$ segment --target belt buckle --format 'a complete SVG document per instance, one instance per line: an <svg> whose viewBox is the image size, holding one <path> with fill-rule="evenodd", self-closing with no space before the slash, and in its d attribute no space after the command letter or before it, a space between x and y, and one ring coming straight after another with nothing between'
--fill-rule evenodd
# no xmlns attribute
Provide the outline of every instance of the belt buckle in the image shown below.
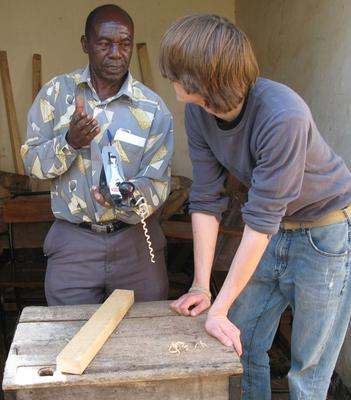
<svg viewBox="0 0 351 400"><path fill-rule="evenodd" d="M105 233L109 232L107 230L107 225L95 224L91 224L91 230L96 233Z"/></svg>

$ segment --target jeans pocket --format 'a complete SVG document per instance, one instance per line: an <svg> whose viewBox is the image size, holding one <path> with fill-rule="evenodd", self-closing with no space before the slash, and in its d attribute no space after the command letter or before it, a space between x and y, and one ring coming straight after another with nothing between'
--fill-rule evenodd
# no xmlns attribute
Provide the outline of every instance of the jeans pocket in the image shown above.
<svg viewBox="0 0 351 400"><path fill-rule="evenodd" d="M313 250L322 255L330 257L345 257L348 252L348 225L347 221L345 221L340 223L317 227L310 228L306 230L309 243Z"/></svg>

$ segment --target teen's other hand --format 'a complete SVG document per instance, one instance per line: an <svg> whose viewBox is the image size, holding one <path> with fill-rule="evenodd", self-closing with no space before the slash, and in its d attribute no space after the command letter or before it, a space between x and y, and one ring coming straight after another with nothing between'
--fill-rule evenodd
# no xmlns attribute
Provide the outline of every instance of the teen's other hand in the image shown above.
<svg viewBox="0 0 351 400"><path fill-rule="evenodd" d="M232 346L240 357L242 354L242 347L240 339L240 330L233 324L228 320L227 316L217 315L211 315L211 311L209 311L205 326L206 331L212 336L218 339L223 345L228 346Z"/></svg>

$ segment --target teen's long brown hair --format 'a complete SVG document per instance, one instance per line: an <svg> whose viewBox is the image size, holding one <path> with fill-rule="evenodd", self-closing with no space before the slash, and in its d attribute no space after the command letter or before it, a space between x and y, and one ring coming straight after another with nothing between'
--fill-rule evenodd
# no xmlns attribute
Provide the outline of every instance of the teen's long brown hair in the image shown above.
<svg viewBox="0 0 351 400"><path fill-rule="evenodd" d="M201 14L193 14L178 19L166 31L161 41L159 64L162 75L169 80L180 83L188 94L197 93L205 99L205 105L214 111L224 113L236 108L246 95L249 89L255 82L259 73L258 65L249 40L241 30L228 20L217 15Z"/></svg>

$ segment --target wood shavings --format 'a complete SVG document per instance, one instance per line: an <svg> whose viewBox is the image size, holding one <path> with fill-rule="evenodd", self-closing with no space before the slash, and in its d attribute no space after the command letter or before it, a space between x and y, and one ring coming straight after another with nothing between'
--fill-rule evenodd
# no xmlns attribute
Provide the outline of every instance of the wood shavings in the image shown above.
<svg viewBox="0 0 351 400"><path fill-rule="evenodd" d="M188 351L189 349L189 347L186 343L178 341L179 342L172 342L169 347L169 352L173 354L177 354L179 355L182 353L180 352Z"/></svg>
<svg viewBox="0 0 351 400"><path fill-rule="evenodd" d="M183 352L185 351L185 352L189 351L189 346L184 342L179 341L175 342L172 342L169 347L168 350L170 353L179 355ZM200 351L208 347L207 344L200 340L201 341L196 342L194 346L191 350L196 351Z"/></svg>
<svg viewBox="0 0 351 400"><path fill-rule="evenodd" d="M196 350L200 349L198 350L201 350L208 347L206 343L205 343L200 340L200 341L195 344L194 349Z"/></svg>

